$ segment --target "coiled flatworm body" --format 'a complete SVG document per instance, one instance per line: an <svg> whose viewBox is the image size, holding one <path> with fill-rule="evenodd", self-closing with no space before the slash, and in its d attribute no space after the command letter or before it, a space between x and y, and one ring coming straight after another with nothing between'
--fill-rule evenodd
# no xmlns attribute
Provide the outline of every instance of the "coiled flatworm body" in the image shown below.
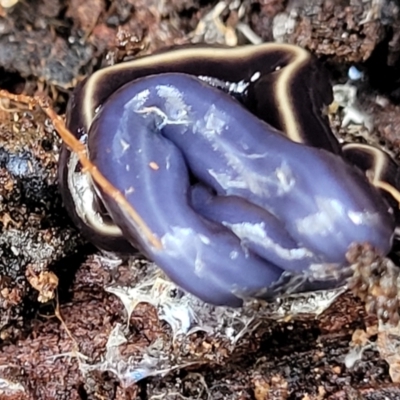
<svg viewBox="0 0 400 400"><path fill-rule="evenodd" d="M245 70L235 84L223 84L221 75L200 79L186 74L193 66L185 61L171 66L180 73L165 73L164 67L147 77L155 68L146 58L133 61L131 67L122 65L91 78L78 89L70 104L69 125L75 134L86 138L90 158L108 181L122 193L162 244L161 248L154 247L126 213L107 193L94 194L74 158L65 149L61 159L60 178L66 203L75 221L96 244L105 249L130 252L134 246L159 265L173 281L209 303L239 306L245 297L270 297L270 289L285 273L304 274L312 279L312 272L328 266L339 271L346 263L345 256L350 244L369 242L383 255L390 251L394 228L393 212L387 202L361 171L340 157L340 147L321 113L315 112L330 100L329 87L307 52L292 46L270 44L251 50L223 50L247 65L252 54L258 60L267 55L270 62L263 74L254 67ZM305 91L303 101L294 96L304 84L304 71L314 71L313 76L325 83L317 89ZM214 53L200 67L199 75L206 73L219 59ZM106 87L107 96L93 86L112 76L117 79ZM268 100L258 101L261 87L274 89ZM82 207L82 193L88 198L94 212ZM229 94L233 95L264 120L258 119ZM160 63L165 55L155 55L155 64ZM127 74L137 78L127 83ZM304 109L304 104L313 104L309 110ZM280 131L263 121L272 122ZM73 189L78 182L80 191Z"/></svg>

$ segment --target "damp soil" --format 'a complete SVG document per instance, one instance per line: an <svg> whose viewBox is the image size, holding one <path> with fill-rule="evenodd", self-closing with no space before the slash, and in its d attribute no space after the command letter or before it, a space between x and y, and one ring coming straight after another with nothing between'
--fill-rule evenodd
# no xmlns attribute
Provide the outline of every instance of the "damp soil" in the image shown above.
<svg viewBox="0 0 400 400"><path fill-rule="evenodd" d="M327 309L317 315L287 315L281 318L261 318L233 344L226 339L229 326L200 330L178 337L170 320L160 318L159 308L147 302L139 303L128 317L126 306L110 287L126 288L140 284L140 276L149 264L138 255L133 262L118 263L104 259L98 251L80 236L65 212L57 185L57 164L61 141L42 112L9 100L0 100L0 399L135 399L282 400L358 399L400 399L398 340L400 333L396 326L382 330L378 310L366 307L365 282L359 283L360 290L341 294ZM169 46L196 42L243 43L248 39L239 25L245 26L264 41L282 41L299 45L312 51L329 69L334 83L346 83L348 67L354 65L364 74L357 84L359 108L374 120L374 130L367 138L355 128L341 127L341 110L332 119L333 129L346 138L355 136L382 146L397 157L400 153L400 6L397 0L245 0L231 3L218 17L225 29L218 31L212 24L217 2L205 0L45 0L15 1L0 0L0 88L28 95L47 94L60 115L64 114L69 96L77 83L97 69ZM117 347L110 347L109 337L119 325L125 341ZM116 366L135 364L139 365L133 378ZM148 365L157 354L160 365L152 370ZM398 255L394 251L390 265L399 268ZM379 264L375 269L383 273L387 264ZM397 303L391 303L391 312L398 313Z"/></svg>

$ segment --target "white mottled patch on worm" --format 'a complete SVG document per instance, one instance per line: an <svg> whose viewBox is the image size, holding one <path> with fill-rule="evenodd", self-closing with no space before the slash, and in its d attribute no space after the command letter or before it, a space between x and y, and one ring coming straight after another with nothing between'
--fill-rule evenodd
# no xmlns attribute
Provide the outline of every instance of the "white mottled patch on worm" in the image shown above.
<svg viewBox="0 0 400 400"><path fill-rule="evenodd" d="M132 109L136 111L143 107L147 101L150 95L150 89L146 89L138 93L129 101L128 101L124 107L125 110L129 110Z"/></svg>
<svg viewBox="0 0 400 400"><path fill-rule="evenodd" d="M170 163L171 155L169 154L166 158L166 170L169 170L170 168Z"/></svg>
<svg viewBox="0 0 400 400"><path fill-rule="evenodd" d="M313 255L307 248L294 248L290 249L282 247L279 243L274 242L267 234L266 228L264 222L254 223L245 222L232 224L227 222L222 222L223 225L229 228L245 243L249 241L257 244L276 253L281 258L289 261L303 259L307 257L312 257Z"/></svg>
<svg viewBox="0 0 400 400"><path fill-rule="evenodd" d="M193 133L199 135L205 138L212 143L216 140L215 135L219 136L226 128L226 113L220 110L213 104L212 104L202 118L200 118L194 122L193 127Z"/></svg>
<svg viewBox="0 0 400 400"><path fill-rule="evenodd" d="M160 109L159 107L152 105L147 105L150 95L150 90L146 89L138 93L129 101L125 104L123 116L121 123L126 127L130 109L139 114L152 115L156 117L155 123L158 129L162 129L166 124L172 124L185 125L189 123L191 108L183 99L182 93L176 88L165 85L158 85L156 88L158 96L164 100L164 109Z"/></svg>
<svg viewBox="0 0 400 400"><path fill-rule="evenodd" d="M363 212L349 211L348 216L352 222L356 225L364 225L375 226L379 226L381 218L382 217L378 214L380 213Z"/></svg>
<svg viewBox="0 0 400 400"><path fill-rule="evenodd" d="M181 91L174 87L166 85L157 85L156 89L157 91L157 95L164 100L165 113L168 117L168 121L172 123L172 121L175 123L188 123L190 120L190 116L192 107L186 103L184 99Z"/></svg>
<svg viewBox="0 0 400 400"><path fill-rule="evenodd" d="M196 254L195 263L194 261L195 271L196 275L200 277L204 275L204 269L206 266L206 265L202 259L201 256L201 252L197 252Z"/></svg>
<svg viewBox="0 0 400 400"><path fill-rule="evenodd" d="M204 267L206 267L202 259L202 256L204 252L208 251L205 246L209 246L211 242L210 238L200 233L198 233L194 230L186 227L172 226L169 232L162 236L161 241L163 247L163 251L166 251L170 256L174 257L178 260L182 258L182 249L185 249L186 253L186 257L194 257L194 262L195 272L200 278L204 273Z"/></svg>
<svg viewBox="0 0 400 400"><path fill-rule="evenodd" d="M232 189L241 189L245 190L249 189L249 182L245 182L241 177L234 178L227 173L214 171L213 169L208 169L207 171L209 174L220 186L226 190L226 194L233 194Z"/></svg>
<svg viewBox="0 0 400 400"><path fill-rule="evenodd" d="M120 143L122 148L122 153L124 153L130 148L130 144L123 139L120 139Z"/></svg>
<svg viewBox="0 0 400 400"><path fill-rule="evenodd" d="M295 178L293 172L289 166L286 162L282 162L281 166L276 169L275 172L278 182L279 182L277 195L280 196L287 193L291 191L295 184Z"/></svg>
<svg viewBox="0 0 400 400"><path fill-rule="evenodd" d="M202 119L200 119L193 124L193 133L201 136L206 139L214 153L215 158L224 160L226 164L229 168L219 169L209 168L208 172L219 184L222 187L228 191L233 189L248 190L257 195L271 197L284 195L291 191L295 184L294 174L286 162L280 157L275 161L281 160L279 166L275 169L265 164L267 167L262 169L262 173L259 172L260 168L253 167L251 162L260 160L261 165L263 159L268 160L271 158L268 152L259 153L252 151L246 145L245 140L234 141L228 138L229 134L223 134L234 128L229 125L230 120L223 111L218 110L215 105L211 105Z"/></svg>
<svg viewBox="0 0 400 400"><path fill-rule="evenodd" d="M335 232L335 223L343 218L344 212L343 204L339 201L334 199L328 198L316 197L315 199L316 207L318 211L303 218L299 219L295 222L298 232L302 234L313 235L328 236ZM335 234L341 235L340 231Z"/></svg>
<svg viewBox="0 0 400 400"><path fill-rule="evenodd" d="M111 146L116 161L119 162L124 153L129 149L129 138L127 132L130 132L129 125L129 119L130 113L133 109L135 112L143 106L147 100L151 92L147 89L140 92L136 95L124 105L123 111L121 117L116 133L113 138Z"/></svg>
<svg viewBox="0 0 400 400"><path fill-rule="evenodd" d="M244 162L239 157L232 153L225 153L224 157L233 171L229 173L225 171L216 171L211 168L206 171L215 179L220 186L226 190L227 194L234 194L236 190L247 190L256 195L262 197L280 197L290 192L294 187L296 182L293 173L286 163L282 163L280 167L269 173L265 169L262 175L259 171L254 172L251 168L247 168ZM256 156L252 154L250 157Z"/></svg>

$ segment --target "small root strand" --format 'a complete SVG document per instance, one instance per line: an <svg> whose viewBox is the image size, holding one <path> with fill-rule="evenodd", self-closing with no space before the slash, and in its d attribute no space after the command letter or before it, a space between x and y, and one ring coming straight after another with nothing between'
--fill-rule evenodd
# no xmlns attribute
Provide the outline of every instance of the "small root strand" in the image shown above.
<svg viewBox="0 0 400 400"><path fill-rule="evenodd" d="M127 213L132 219L152 246L158 249L162 249L162 243L151 230L146 223L134 208L127 200L123 194L110 183L92 162L88 159L85 145L78 140L66 127L64 121L53 109L50 104L48 99L42 96L38 96L32 97L20 94L13 94L4 90L0 90L0 97L8 99L20 103L28 104L29 109L33 109L36 105L40 107L51 120L55 129L62 139L67 147L78 155L79 160L82 165L84 171L89 172L96 184L107 194L117 202Z"/></svg>

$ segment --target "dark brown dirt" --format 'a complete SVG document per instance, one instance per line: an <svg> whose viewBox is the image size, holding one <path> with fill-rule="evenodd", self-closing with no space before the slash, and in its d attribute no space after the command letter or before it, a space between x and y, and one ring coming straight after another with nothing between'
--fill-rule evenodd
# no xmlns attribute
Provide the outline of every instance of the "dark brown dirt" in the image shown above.
<svg viewBox="0 0 400 400"><path fill-rule="evenodd" d="M182 306L176 289L170 291L160 275L151 289L133 291L152 275L154 268L141 259L120 265L100 257L97 251L83 240L71 225L62 205L56 182L56 172L60 141L40 110L29 110L24 105L0 101L0 399L126 399L155 400L194 399L371 400L400 398L399 329L385 324L379 309L397 313L397 297L392 286L388 289L390 305L369 297L376 287L384 292L384 280L377 280L368 287L364 279L371 271L360 262L356 296L348 292L340 295L327 310L316 315L309 312L269 313L253 304L239 311L224 311L190 301L180 310L194 310L198 330L187 335L178 335L180 320L173 320L167 305ZM0 1L0 88L31 95L44 92L51 97L57 110L62 114L71 88L84 77L100 67L171 45L189 42L189 38L228 40L239 19L264 40L280 40L300 45L314 52L331 70L335 83L345 83L349 63L356 63L366 76L358 85L360 109L373 117L374 129L369 140L399 154L400 100L400 17L398 1L392 0L289 0L243 0L243 9L224 10L221 21L232 29L208 35L196 27L217 3L205 0L87 0L20 0L11 8L4 8L7 2ZM340 109L332 120L341 135L350 135L347 127L339 127ZM146 303L150 291L155 297L167 294L168 300ZM384 273L386 262L375 265L374 273ZM370 316L360 297L369 304ZM398 255L393 253L394 264L398 266ZM244 40L238 32L238 43ZM110 336L118 342L110 343Z"/></svg>

